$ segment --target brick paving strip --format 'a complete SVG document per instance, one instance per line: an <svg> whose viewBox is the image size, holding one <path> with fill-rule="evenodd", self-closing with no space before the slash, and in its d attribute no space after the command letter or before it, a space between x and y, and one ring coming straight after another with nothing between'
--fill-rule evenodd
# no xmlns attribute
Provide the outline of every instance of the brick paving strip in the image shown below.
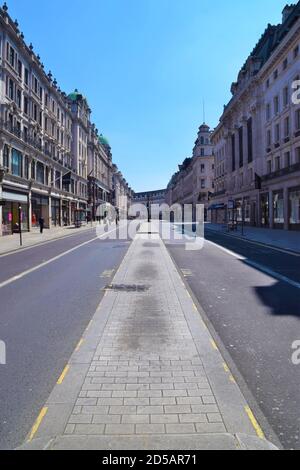
<svg viewBox="0 0 300 470"><path fill-rule="evenodd" d="M21 448L28 449L73 449L120 450L149 449L172 450L227 449L269 449L273 447L268 441L257 437L257 432L246 411L247 404L239 388L224 366L224 362L165 247L158 235L152 235L150 239L138 233L112 283L123 286L121 291L108 290L79 346L70 359L68 372L60 385L56 385L45 406L47 411L32 441L27 441ZM133 285L144 286L141 290L134 291ZM127 293L124 286L131 286Z"/></svg>

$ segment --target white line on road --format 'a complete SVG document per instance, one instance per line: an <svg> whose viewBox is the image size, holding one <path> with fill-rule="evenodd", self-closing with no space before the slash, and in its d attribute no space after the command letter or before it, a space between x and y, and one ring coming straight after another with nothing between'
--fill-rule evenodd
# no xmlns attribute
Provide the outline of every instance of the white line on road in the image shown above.
<svg viewBox="0 0 300 470"><path fill-rule="evenodd" d="M238 259L243 261L248 259L234 252L219 245L218 244L211 241L205 239L205 244L209 244L214 246L221 250L227 254L228 254Z"/></svg>
<svg viewBox="0 0 300 470"><path fill-rule="evenodd" d="M55 238L47 240L31 245L24 247L20 247L9 252L4 253L0 254L0 258L2 258L18 254L28 250L44 246L45 245L59 241L65 240L75 236L89 232L94 229L92 228L94 227L90 227L86 229L86 230L75 233L70 234Z"/></svg>
<svg viewBox="0 0 300 470"><path fill-rule="evenodd" d="M289 284L294 287L300 289L300 283L297 282L268 268L265 266L260 264L253 261L221 246L213 242L206 240L205 241L205 242L214 246L228 254L242 261L244 261L250 266L255 268L276 279Z"/></svg>
<svg viewBox="0 0 300 470"><path fill-rule="evenodd" d="M26 276L44 267L77 250L82 247L87 245L103 237L108 235L110 233L114 232L118 229L116 227L115 229L93 238L92 239L80 244L75 247L64 252L40 264L21 273L1 283L0 284L0 289L12 283L17 281Z"/></svg>

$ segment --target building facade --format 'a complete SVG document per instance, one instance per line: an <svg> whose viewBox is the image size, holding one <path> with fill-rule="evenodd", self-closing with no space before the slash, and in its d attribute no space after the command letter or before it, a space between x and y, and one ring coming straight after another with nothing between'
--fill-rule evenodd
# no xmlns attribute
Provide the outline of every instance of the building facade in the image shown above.
<svg viewBox="0 0 300 470"><path fill-rule="evenodd" d="M83 221L94 216L97 205L102 201L108 202L112 199L113 181L112 158L110 146L91 123L91 111L85 97L76 90L68 95L61 91L51 72L46 74L41 58L34 52L32 44L27 47L17 21L13 21L9 15L7 7L5 3L0 10L0 174L0 235L9 235L20 230L28 231L39 225L39 219L44 218L45 228L72 225L78 217Z"/></svg>
<svg viewBox="0 0 300 470"><path fill-rule="evenodd" d="M88 188L89 210L89 218L95 221L100 218L101 219L104 215L103 213L105 206L111 203L113 186L112 183L112 177L113 167L111 150L107 140L101 135L100 136L94 124L90 124L89 129L88 152Z"/></svg>
<svg viewBox="0 0 300 470"><path fill-rule="evenodd" d="M118 212L120 219L127 219L128 215L128 211L132 203L133 199L134 192L129 186L122 174L114 163L113 168L112 184L113 190L112 195L113 193L112 201L113 205Z"/></svg>
<svg viewBox="0 0 300 470"><path fill-rule="evenodd" d="M167 188L166 197L166 202L171 206L175 204L191 204L195 208L197 204L203 204L205 208L205 217L207 218L209 205L211 196L214 191L214 161L213 146L211 142L211 132L209 126L202 124L199 129L197 139L193 151L193 156L184 160L184 161L179 167L179 171L173 175Z"/></svg>
<svg viewBox="0 0 300 470"><path fill-rule="evenodd" d="M160 207L166 203L166 189L160 189L162 190L157 190L145 192L139 192L134 194L133 200L133 204L138 205L142 205L145 207L145 211L143 213L144 217L149 209L150 215L152 218L157 218L161 217L161 211L155 211L153 207L151 212L151 206L158 206Z"/></svg>
<svg viewBox="0 0 300 470"><path fill-rule="evenodd" d="M252 226L296 230L300 230L300 101L293 99L294 88L300 78L300 1L298 4L285 6L281 24L274 26L269 25L239 73L237 82L232 85L232 99L225 108L219 123L212 136L215 155L215 195L210 207L213 222L224 223L232 219Z"/></svg>

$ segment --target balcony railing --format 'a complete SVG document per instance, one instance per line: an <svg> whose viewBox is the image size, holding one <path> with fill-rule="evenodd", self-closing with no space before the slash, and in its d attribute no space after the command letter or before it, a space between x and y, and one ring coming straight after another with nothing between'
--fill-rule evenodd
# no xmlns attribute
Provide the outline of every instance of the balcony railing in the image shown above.
<svg viewBox="0 0 300 470"><path fill-rule="evenodd" d="M0 128L4 129L15 136L20 139L27 144L36 149L42 152L47 156L51 158L55 161L57 161L63 165L63 162L60 162L58 158L54 155L53 156L53 152L49 150L50 149L44 146L39 140L29 136L27 132L22 131L17 127L12 125L11 121L6 121L0 120Z"/></svg>
<svg viewBox="0 0 300 470"><path fill-rule="evenodd" d="M261 177L262 182L270 181L271 180L285 176L291 174L295 172L300 171L300 162L295 164L281 169Z"/></svg>

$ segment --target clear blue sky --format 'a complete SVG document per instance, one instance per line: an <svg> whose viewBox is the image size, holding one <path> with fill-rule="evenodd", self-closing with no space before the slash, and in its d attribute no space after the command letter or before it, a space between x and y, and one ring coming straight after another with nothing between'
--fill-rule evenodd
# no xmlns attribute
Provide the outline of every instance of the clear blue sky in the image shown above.
<svg viewBox="0 0 300 470"><path fill-rule="evenodd" d="M9 14L18 20L27 42L32 42L47 69L52 71L62 89L68 93L76 88L86 95L93 111L92 118L100 130L110 141L115 161L134 190L139 191L164 188L181 161L191 154L198 127L203 122L202 100L206 102L206 121L212 127L216 126L224 104L229 100L231 84L268 23L279 23L286 0L154 0L21 0L8 0Z"/></svg>

